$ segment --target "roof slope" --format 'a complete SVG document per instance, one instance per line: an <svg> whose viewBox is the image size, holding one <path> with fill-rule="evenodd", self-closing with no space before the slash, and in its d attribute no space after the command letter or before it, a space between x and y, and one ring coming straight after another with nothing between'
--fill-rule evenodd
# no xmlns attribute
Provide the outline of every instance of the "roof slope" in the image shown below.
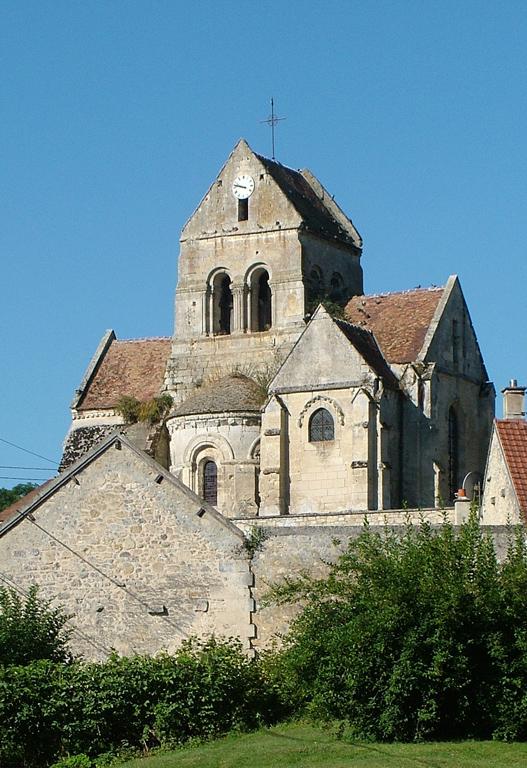
<svg viewBox="0 0 527 768"><path fill-rule="evenodd" d="M516 494L521 513L527 517L527 422L519 419L496 420L496 426L505 459Z"/></svg>
<svg viewBox="0 0 527 768"><path fill-rule="evenodd" d="M389 385L398 389L398 381L395 375L388 365L380 350L374 335L368 330L340 319L333 318L335 323L362 356L365 361L370 367L376 373Z"/></svg>
<svg viewBox="0 0 527 768"><path fill-rule="evenodd" d="M135 445L122 432L114 431L111 435L100 443L65 471L32 491L7 509L3 510L0 522L0 536L4 535L26 517L37 509L90 464L96 461L111 447L117 444L120 448L124 447L136 455L154 477L161 476L171 485L195 504L196 510L202 509L207 513L206 518L214 520L224 528L229 530L238 539L243 540L244 536L241 530L216 509L198 496L181 481Z"/></svg>
<svg viewBox="0 0 527 768"><path fill-rule="evenodd" d="M91 410L114 407L123 395L133 396L142 402L159 394L162 389L166 364L171 350L171 341L168 337L136 340L113 340L82 396L78 410Z"/></svg>
<svg viewBox="0 0 527 768"><path fill-rule="evenodd" d="M426 335L444 291L443 286L424 289L418 289L401 292L358 296L353 297L348 303L345 309L346 318L352 323L372 331L386 360L391 363L405 363L415 361L424 344Z"/></svg>
<svg viewBox="0 0 527 768"><path fill-rule="evenodd" d="M303 219L304 224L309 230L327 237L331 237L349 242L360 248L362 244L360 236L347 216L336 206L331 197L318 182L320 195L305 176L311 176L308 171L303 172L294 170L266 157L255 153L257 157ZM315 177L311 177L315 183Z"/></svg>
<svg viewBox="0 0 527 768"><path fill-rule="evenodd" d="M11 517L18 511L38 498L42 492L44 492L49 485L53 482L53 478L46 481L30 491L22 497L7 507L0 511L0 523L2 523Z"/></svg>
<svg viewBox="0 0 527 768"><path fill-rule="evenodd" d="M212 413L259 411L265 399L261 386L251 379L241 374L235 374L223 378L201 388L196 391L174 410L171 416L182 416Z"/></svg>

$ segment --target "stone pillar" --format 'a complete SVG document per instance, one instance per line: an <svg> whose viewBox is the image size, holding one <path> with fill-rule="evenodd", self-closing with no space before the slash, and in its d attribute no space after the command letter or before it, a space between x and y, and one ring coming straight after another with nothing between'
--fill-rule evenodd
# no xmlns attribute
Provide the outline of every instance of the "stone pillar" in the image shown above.
<svg viewBox="0 0 527 768"><path fill-rule="evenodd" d="M202 335L212 335L212 330L211 325L212 321L211 308L211 294L212 292L210 286L207 286L206 292L202 294Z"/></svg>
<svg viewBox="0 0 527 768"><path fill-rule="evenodd" d="M233 324L231 329L231 333L242 333L245 331L244 302L244 284L231 284L231 290L233 298Z"/></svg>

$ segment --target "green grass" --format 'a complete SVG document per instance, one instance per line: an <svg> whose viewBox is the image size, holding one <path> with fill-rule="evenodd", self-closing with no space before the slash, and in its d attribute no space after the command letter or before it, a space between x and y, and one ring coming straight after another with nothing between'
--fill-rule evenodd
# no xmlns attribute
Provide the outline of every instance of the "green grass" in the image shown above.
<svg viewBox="0 0 527 768"><path fill-rule="evenodd" d="M223 739L196 746L186 747L171 752L122 763L121 768L315 768L322 766L337 768L348 766L352 768L480 768L484 766L491 768L518 768L527 764L527 744L520 743L508 744L497 742L476 742L409 744L383 744L346 741L337 739L334 730L322 728L307 724L291 724L261 730L255 733L230 735Z"/></svg>

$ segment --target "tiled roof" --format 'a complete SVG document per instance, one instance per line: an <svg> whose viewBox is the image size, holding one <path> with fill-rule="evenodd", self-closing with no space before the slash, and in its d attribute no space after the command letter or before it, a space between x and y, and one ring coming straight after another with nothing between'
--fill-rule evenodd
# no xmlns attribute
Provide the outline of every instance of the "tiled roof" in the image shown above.
<svg viewBox="0 0 527 768"><path fill-rule="evenodd" d="M259 411L265 399L265 394L257 383L251 379L241 374L235 374L224 378L198 389L172 412L171 416L182 416L214 413Z"/></svg>
<svg viewBox="0 0 527 768"><path fill-rule="evenodd" d="M386 362L372 333L364 328L339 319L335 319L336 324L361 355L366 362L389 386L398 388L398 380Z"/></svg>
<svg viewBox="0 0 527 768"><path fill-rule="evenodd" d="M161 392L163 383L166 364L171 348L171 340L167 338L154 338L150 339L130 340L121 341L113 340L77 406L79 410L92 410L114 407L122 396L127 395L132 396L141 401L149 400Z"/></svg>
<svg viewBox="0 0 527 768"><path fill-rule="evenodd" d="M348 242L352 241L358 248L362 244L359 235L355 231L350 221L350 226L355 235L354 237L344 228L301 172L294 170L261 155L256 155L267 171L285 194L302 218L306 228L319 234Z"/></svg>
<svg viewBox="0 0 527 768"><path fill-rule="evenodd" d="M4 522L17 512L28 504L34 501L38 495L44 491L49 486L53 479L51 479L38 486L9 506L0 511L0 524Z"/></svg>
<svg viewBox="0 0 527 768"><path fill-rule="evenodd" d="M504 419L495 421L500 441L511 478L516 494L521 513L527 518L527 422L520 419Z"/></svg>
<svg viewBox="0 0 527 768"><path fill-rule="evenodd" d="M402 363L415 361L423 345L426 334L445 288L439 287L418 289L401 292L372 295L354 296L345 307L345 315L350 322L372 331L386 360L391 363Z"/></svg>

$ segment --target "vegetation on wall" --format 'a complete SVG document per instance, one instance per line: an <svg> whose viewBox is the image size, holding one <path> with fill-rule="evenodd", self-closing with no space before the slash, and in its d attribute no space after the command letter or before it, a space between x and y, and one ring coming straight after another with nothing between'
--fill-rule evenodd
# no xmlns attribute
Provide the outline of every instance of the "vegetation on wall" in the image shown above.
<svg viewBox="0 0 527 768"><path fill-rule="evenodd" d="M121 415L127 424L131 424L139 422L146 422L151 425L161 422L167 417L173 403L173 398L167 393L165 393L146 401L140 401L135 397L126 395L121 397L117 404L116 409Z"/></svg>

